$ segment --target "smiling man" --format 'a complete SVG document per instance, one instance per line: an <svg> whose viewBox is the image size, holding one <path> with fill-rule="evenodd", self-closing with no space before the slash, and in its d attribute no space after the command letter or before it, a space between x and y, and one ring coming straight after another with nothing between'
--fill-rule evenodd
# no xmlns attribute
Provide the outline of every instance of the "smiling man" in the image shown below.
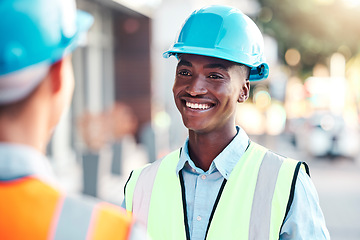
<svg viewBox="0 0 360 240"><path fill-rule="evenodd" d="M188 130L189 135L182 148L139 170L133 171L125 188L125 196L124 207L144 223L150 236L154 239L250 239L260 240L271 239L330 239L319 204L316 191L309 177L306 164L279 155L251 141L245 132L235 122L237 104L245 102L249 98L250 81L265 79L268 75L268 68L263 53L263 39L259 30L252 20L237 9L225 6L209 6L193 12L185 22L175 43L163 56L167 57L174 56L178 58L173 94L176 105Z"/></svg>

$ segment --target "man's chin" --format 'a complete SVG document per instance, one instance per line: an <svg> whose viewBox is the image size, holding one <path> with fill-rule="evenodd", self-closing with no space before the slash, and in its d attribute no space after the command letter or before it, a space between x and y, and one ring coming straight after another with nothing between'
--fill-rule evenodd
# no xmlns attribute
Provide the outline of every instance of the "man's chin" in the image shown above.
<svg viewBox="0 0 360 240"><path fill-rule="evenodd" d="M194 132L200 134L206 133L207 131L205 127L204 129L204 124L195 124L191 123L193 124L188 123L186 124L184 123L185 126L189 131Z"/></svg>

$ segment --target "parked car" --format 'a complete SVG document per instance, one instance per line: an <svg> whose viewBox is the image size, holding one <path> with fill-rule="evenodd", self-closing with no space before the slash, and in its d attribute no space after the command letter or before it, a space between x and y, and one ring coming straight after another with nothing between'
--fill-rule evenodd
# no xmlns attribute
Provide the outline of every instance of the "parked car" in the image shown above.
<svg viewBox="0 0 360 240"><path fill-rule="evenodd" d="M294 132L294 142L298 148L305 151L312 156L317 157L335 157L340 156L350 158L356 158L360 152L360 135L359 126L355 127L348 125L341 115L337 115L329 111L317 111L309 117L292 123L292 129L296 128Z"/></svg>

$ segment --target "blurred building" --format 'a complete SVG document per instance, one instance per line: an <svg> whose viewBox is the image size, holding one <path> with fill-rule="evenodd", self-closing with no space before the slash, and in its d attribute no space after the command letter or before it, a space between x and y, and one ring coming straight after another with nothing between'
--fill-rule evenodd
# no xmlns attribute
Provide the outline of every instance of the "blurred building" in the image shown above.
<svg viewBox="0 0 360 240"><path fill-rule="evenodd" d="M60 122L48 147L48 154L52 160L56 172L62 180L64 187L71 191L82 191L91 195L98 195L99 176L110 173L121 175L121 164L123 139L116 139L109 137L108 124L105 119L108 111L113 108L114 104L119 102L130 108L135 117L136 125L135 140L140 141L154 142L154 137L148 127L151 122L151 65L150 61L151 37L151 19L146 8L134 5L134 6L110 0L78 0L77 4L79 8L91 13L95 17L95 22L87 35L87 39L83 39L83 47L73 52L73 60L76 83L72 107ZM79 131L78 121L86 117L93 125L85 129L90 129L91 133L85 134ZM116 155L108 157L119 163L107 163L112 167L103 167L102 159L104 154L104 150ZM98 140L96 144L88 144L88 139L84 139L84 135ZM144 150L149 158L152 152ZM123 122L119 121L119 126L124 126ZM132 138L128 144L134 145Z"/></svg>

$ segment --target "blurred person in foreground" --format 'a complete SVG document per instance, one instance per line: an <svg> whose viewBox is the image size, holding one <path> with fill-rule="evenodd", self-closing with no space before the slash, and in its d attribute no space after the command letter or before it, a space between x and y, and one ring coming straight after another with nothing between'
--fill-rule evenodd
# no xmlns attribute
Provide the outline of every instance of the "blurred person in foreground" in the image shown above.
<svg viewBox="0 0 360 240"><path fill-rule="evenodd" d="M77 239L136 239L141 233L135 225L132 217L119 207L90 198L69 196L62 192L56 183L48 161L44 155L46 146L52 132L64 111L70 104L74 86L74 79L70 53L77 47L79 38L86 32L93 22L92 16L76 9L75 0L1 0L0 5L0 131L0 239L4 240L13 239Z"/></svg>
<svg viewBox="0 0 360 240"><path fill-rule="evenodd" d="M306 164L279 155L251 141L243 129L235 124L237 104L245 102L249 98L250 82L266 79L269 70L264 58L262 35L253 21L237 9L225 6L209 6L193 12L185 22L174 45L165 53L163 57L175 56L178 60L173 88L174 100L189 134L182 148L141 169L133 171L125 187L125 198L123 206L146 225L148 234L155 239L281 239L330 239L319 204L317 193L310 178Z"/></svg>

